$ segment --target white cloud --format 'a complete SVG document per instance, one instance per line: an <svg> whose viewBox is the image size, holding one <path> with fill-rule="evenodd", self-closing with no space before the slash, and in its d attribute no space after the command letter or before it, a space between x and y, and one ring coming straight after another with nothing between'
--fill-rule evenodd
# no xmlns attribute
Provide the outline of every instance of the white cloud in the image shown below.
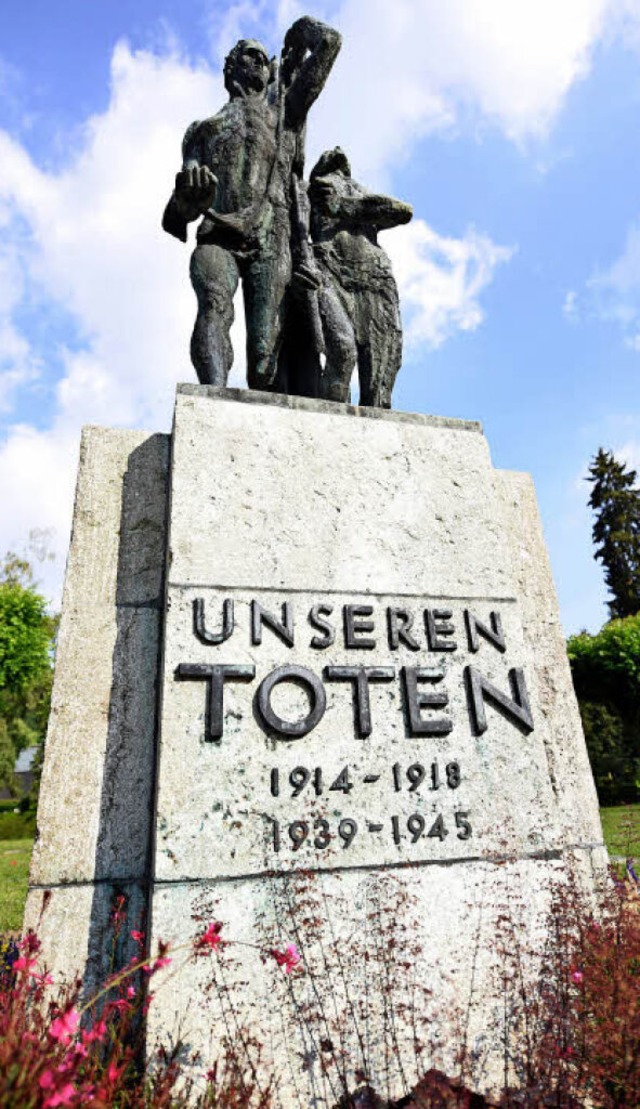
<svg viewBox="0 0 640 1109"><path fill-rule="evenodd" d="M628 47L636 50L640 49L640 0L616 0L612 5L612 16L610 26L608 30L608 37L623 39Z"/></svg>
<svg viewBox="0 0 640 1109"><path fill-rule="evenodd" d="M408 345L424 342L436 348L458 330L467 331L476 329L484 319L479 296L493 278L496 267L510 259L513 249L495 245L491 240L472 229L461 239L441 236L422 219L414 219L412 223L381 237L383 244L391 256L399 288Z"/></svg>
<svg viewBox="0 0 640 1109"><path fill-rule="evenodd" d="M569 321L574 322L579 318L579 308L578 295L576 290L570 290L566 293L562 308L564 314Z"/></svg>
<svg viewBox="0 0 640 1109"><path fill-rule="evenodd" d="M180 140L187 123L224 98L220 78L203 69L190 67L178 57L135 53L121 43L113 53L111 102L107 112L86 122L78 154L61 173L45 173L36 166L17 142L0 132L0 159L4 168L0 186L0 208L9 246L0 257L0 402L9 403L9 392L38 371L38 355L15 321L14 311L25 296L44 309L58 304L74 319L78 333L72 345L55 351L64 369L55 387L54 406L48 426L42 431L22 425L10 427L0 453L0 495L3 505L0 547L15 546L35 526L55 528L60 553L66 547L80 426L86 422L166 428L176 379L195 380L188 356L188 341L196 302L187 279L189 249L162 233L159 222L180 158Z"/></svg>
<svg viewBox="0 0 640 1109"><path fill-rule="evenodd" d="M343 47L332 77L314 116L314 151L337 142L348 150L361 179L384 184L389 166L404 158L415 137L459 123L469 111L477 121L492 123L517 142L544 135L558 114L572 85L588 73L594 46L605 32L613 35L640 26L640 7L624 0L445 0L345 0L340 5L312 4L308 10L331 19L343 34Z"/></svg>
<svg viewBox="0 0 640 1109"><path fill-rule="evenodd" d="M388 184L389 168L406 157L416 137L457 125L471 111L474 121L493 124L518 143L544 135L557 117L573 84L588 74L595 45L603 38L622 37L629 44L640 39L640 5L637 0L480 0L350 0L281 0L275 5L262 0L240 0L211 20L212 39L220 59L238 35L264 35L271 50L277 53L286 27L304 11L326 20L341 31L344 44L328 84L313 112L309 154L314 160L321 149L338 143L348 149L359 177L377 186Z"/></svg>
<svg viewBox="0 0 640 1109"><path fill-rule="evenodd" d="M62 308L75 323L76 333L46 355L50 381L50 355L61 368L48 424L11 426L0 452L0 495L3 504L0 549L16 545L34 526L55 528L61 552L68 533L79 429L83 422L166 428L176 379L194 380L187 349L196 304L186 277L189 250L160 231L160 215L179 161L179 141L186 125L220 106L225 98L220 74L187 62L165 44L159 52L132 51L122 43L113 52L110 106L75 135L76 150L62 170L47 172L38 167L16 140L0 132L0 222L6 243L0 255L0 407L8 408L16 391L38 384L42 352L15 312L22 305ZM616 12L627 28L636 26L638 11L626 0L446 0L348 0L312 3L304 7L341 27L344 48L322 98L312 113L310 158L322 148L340 142L351 155L357 177L375 188L389 183L392 169L422 134L457 124L471 109L476 120L489 120L518 142L550 126L572 84L587 72L593 46ZM483 317L481 294L511 252L477 231L448 239L420 220L388 237L388 248L395 260L410 341L439 345L455 331L477 328ZM296 0L243 0L225 10L224 20L210 30L224 53L236 34L258 33L256 22L271 21L271 47L278 51L284 27L302 11ZM241 312L234 328L236 352L243 346ZM243 359L240 354L233 381L242 381Z"/></svg>
<svg viewBox="0 0 640 1109"><path fill-rule="evenodd" d="M623 463L626 467L634 470L640 474L640 440L632 439L624 442L613 452L616 458Z"/></svg>
<svg viewBox="0 0 640 1109"><path fill-rule="evenodd" d="M31 351L28 342L15 325L13 321L13 315L24 295L25 285L19 255L11 242L3 242L0 248L0 412L10 411L14 396L18 389L38 377L39 363Z"/></svg>
<svg viewBox="0 0 640 1109"><path fill-rule="evenodd" d="M640 220L629 227L623 251L609 268L598 272L586 283L593 309L601 318L616 323L620 328L626 345L633 350L640 350Z"/></svg>

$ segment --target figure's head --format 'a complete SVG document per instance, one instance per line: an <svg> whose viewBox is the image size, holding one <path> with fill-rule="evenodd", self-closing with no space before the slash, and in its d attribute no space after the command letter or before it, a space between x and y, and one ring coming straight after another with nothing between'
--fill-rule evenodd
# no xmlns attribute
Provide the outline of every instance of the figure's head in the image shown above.
<svg viewBox="0 0 640 1109"><path fill-rule="evenodd" d="M264 46L255 40L240 40L232 49L225 60L224 69L224 80L225 86L230 96L238 95L238 87L246 93L255 92L264 92L269 82L271 68L269 56Z"/></svg>
<svg viewBox="0 0 640 1109"><path fill-rule="evenodd" d="M310 183L315 179L338 173L345 177L351 177L351 167L348 159L344 151L338 146L333 149L323 152L310 173Z"/></svg>

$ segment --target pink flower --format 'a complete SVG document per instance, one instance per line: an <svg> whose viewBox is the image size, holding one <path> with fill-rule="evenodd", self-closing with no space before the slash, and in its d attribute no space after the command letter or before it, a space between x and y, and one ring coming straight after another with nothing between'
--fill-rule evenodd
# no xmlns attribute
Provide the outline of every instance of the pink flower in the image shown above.
<svg viewBox="0 0 640 1109"><path fill-rule="evenodd" d="M155 960L150 971L154 972L163 968L170 965L172 961L171 957L163 956Z"/></svg>
<svg viewBox="0 0 640 1109"><path fill-rule="evenodd" d="M72 1008L55 1018L50 1027L49 1033L52 1038L64 1044L69 1043L75 1033L76 1033L80 1018L78 1013Z"/></svg>
<svg viewBox="0 0 640 1109"><path fill-rule="evenodd" d="M136 995L136 990L134 986L130 985L126 989L127 997L131 999L135 997Z"/></svg>
<svg viewBox="0 0 640 1109"><path fill-rule="evenodd" d="M136 930L132 930L130 934L134 941L141 943L144 941L144 933Z"/></svg>
<svg viewBox="0 0 640 1109"><path fill-rule="evenodd" d="M106 1008L108 1008L110 1012L114 1011L125 1012L129 1011L130 1005L128 1001L123 998L119 998L119 999L108 1002Z"/></svg>
<svg viewBox="0 0 640 1109"><path fill-rule="evenodd" d="M221 922L212 922L203 934L196 938L194 945L194 949L201 952L208 950L213 950L224 943L220 935L221 930L223 926Z"/></svg>
<svg viewBox="0 0 640 1109"><path fill-rule="evenodd" d="M12 970L18 972L32 973L31 968L35 966L37 962L36 959L25 956L21 956L12 963Z"/></svg>
<svg viewBox="0 0 640 1109"><path fill-rule="evenodd" d="M44 1091L50 1090L51 1092L44 1100L42 1104L44 1109L56 1109L56 1107L69 1105L73 1104L76 1095L76 1091L74 1087L70 1082L66 1082L57 1088L57 1082L55 1074L51 1070L47 1070L41 1076L39 1082L40 1087Z"/></svg>
<svg viewBox="0 0 640 1109"><path fill-rule="evenodd" d="M579 985L583 982L584 977L583 972L577 969L572 971L570 977L572 982Z"/></svg>
<svg viewBox="0 0 640 1109"><path fill-rule="evenodd" d="M286 946L284 953L274 949L270 950L270 955L274 958L278 965L283 967L286 973L290 973L301 961L301 955L293 943Z"/></svg>
<svg viewBox="0 0 640 1109"><path fill-rule="evenodd" d="M107 1067L106 1076L109 1083L114 1084L119 1078L125 1067L118 1067L112 1060Z"/></svg>
<svg viewBox="0 0 640 1109"><path fill-rule="evenodd" d="M29 954L37 954L40 950L42 944L34 932L29 931L18 944L19 948Z"/></svg>
<svg viewBox="0 0 640 1109"><path fill-rule="evenodd" d="M94 1022L92 1029L82 1032L82 1042L84 1046L100 1040L103 1038L107 1031L106 1021L103 1019Z"/></svg>

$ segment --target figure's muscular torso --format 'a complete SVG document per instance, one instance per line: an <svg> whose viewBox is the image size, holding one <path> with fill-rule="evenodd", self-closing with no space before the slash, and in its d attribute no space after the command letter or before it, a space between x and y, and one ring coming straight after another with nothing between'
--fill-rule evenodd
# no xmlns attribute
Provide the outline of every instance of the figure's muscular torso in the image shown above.
<svg viewBox="0 0 640 1109"><path fill-rule="evenodd" d="M222 214L237 213L264 200L270 182L276 151L277 110L275 105L260 97L244 98L234 98L216 115L196 125L186 151L187 157L192 156L202 165L206 165L218 177L218 192L214 209Z"/></svg>

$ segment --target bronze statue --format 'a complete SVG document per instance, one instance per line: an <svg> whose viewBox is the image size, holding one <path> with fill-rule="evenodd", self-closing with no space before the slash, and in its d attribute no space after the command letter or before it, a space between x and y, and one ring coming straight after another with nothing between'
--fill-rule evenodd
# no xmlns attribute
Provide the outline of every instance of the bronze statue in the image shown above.
<svg viewBox="0 0 640 1109"><path fill-rule="evenodd" d="M296 267L295 284L309 295L315 289L323 326L325 365L318 373L319 393L328 399L349 401L352 370L357 363L360 392L359 404L389 409L393 385L402 359L402 329L397 288L388 256L376 239L378 231L409 222L412 217L411 206L385 195L371 194L351 177L351 168L345 153L338 147L323 153L311 172L309 188L311 238L313 245L313 263L302 261Z"/></svg>
<svg viewBox="0 0 640 1109"><path fill-rule="evenodd" d="M291 175L303 175L304 133L307 113L324 86L340 47L339 33L306 15L295 22L286 34L279 68L259 42L240 40L225 60L224 77L230 100L214 117L190 125L183 140L183 167L176 177L175 189L163 216L163 229L183 240L187 240L187 224L202 217L191 262L191 277L198 301L198 313L191 344L192 359L201 384L225 385L234 356L228 334L233 320L233 295L242 279L247 327L247 371L249 388L274 389L284 320L284 301L291 274L290 235Z"/></svg>
<svg viewBox="0 0 640 1109"><path fill-rule="evenodd" d="M338 32L307 15L297 20L287 32L279 65L256 40L240 40L227 57L223 73L230 100L214 117L190 125L183 140L183 165L163 217L164 230L186 242L188 223L200 219L191 264L191 278L199 306L190 347L199 382L224 387L234 358L229 333L234 316L233 296L242 280L247 332L247 378L249 387L345 402L350 398L350 380L357 365L360 388L359 404L389 408L394 381L401 363L402 333L397 289L388 257L377 241L378 231L410 221L412 208L392 198L370 193L353 179L347 157L339 147L324 153L312 171L308 187L303 180L306 117L327 79L341 46Z"/></svg>

